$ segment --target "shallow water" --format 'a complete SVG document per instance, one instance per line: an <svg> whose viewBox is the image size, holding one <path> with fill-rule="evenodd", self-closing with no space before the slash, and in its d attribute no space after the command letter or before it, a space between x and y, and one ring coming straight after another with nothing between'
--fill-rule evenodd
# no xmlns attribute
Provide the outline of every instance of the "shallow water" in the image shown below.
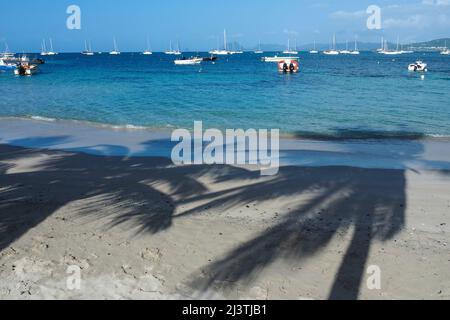
<svg viewBox="0 0 450 320"><path fill-rule="evenodd" d="M393 57L384 56L374 53L363 53L359 56L332 56L300 54L301 73L292 75L278 74L276 64L260 62L260 56L252 53L227 57L220 57L216 64L204 63L200 66L174 66L173 57L160 54L146 56L128 53L120 56L100 55L88 57L77 54L61 54L55 57L48 57L39 74L31 77L16 77L9 73L0 73L0 117L38 117L79 120L115 125L128 125L161 128L182 127L191 128L195 120L203 120L205 128L279 128L283 132L300 136L353 138L394 137L416 138L424 135L450 136L450 58L436 53L418 53ZM407 73L407 65L420 58L428 63L430 70L422 81L418 74Z"/></svg>

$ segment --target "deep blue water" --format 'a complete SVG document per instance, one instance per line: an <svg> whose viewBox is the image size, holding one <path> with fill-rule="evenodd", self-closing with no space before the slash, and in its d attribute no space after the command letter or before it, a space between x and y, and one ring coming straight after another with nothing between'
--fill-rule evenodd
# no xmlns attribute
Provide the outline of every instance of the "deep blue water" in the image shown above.
<svg viewBox="0 0 450 320"><path fill-rule="evenodd" d="M276 64L260 62L260 56L252 53L220 58L215 64L205 63L199 66L177 66L173 64L174 57L158 54L151 56L130 53L115 57L105 54L88 57L77 54L64 54L46 58L46 64L41 66L39 73L31 77L17 77L10 73L0 73L0 116L30 117L35 116L50 118L80 120L116 125L130 125L152 127L192 127L194 120L202 120L207 128L279 128L282 132L315 135L407 135L437 135L450 136L450 57L432 53L418 53L394 57L384 56L374 53L363 53L359 56L332 56L300 54L301 73L292 75L278 74ZM420 58L429 64L429 71L422 80L418 74L407 73L407 65Z"/></svg>

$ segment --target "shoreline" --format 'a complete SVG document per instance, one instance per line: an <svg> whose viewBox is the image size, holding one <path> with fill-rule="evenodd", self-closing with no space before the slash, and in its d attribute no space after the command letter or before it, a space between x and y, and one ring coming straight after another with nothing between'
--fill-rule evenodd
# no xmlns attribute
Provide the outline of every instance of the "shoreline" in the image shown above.
<svg viewBox="0 0 450 320"><path fill-rule="evenodd" d="M33 119L9 118L0 118L0 144L4 144L21 147L78 152L101 156L154 157L170 158L172 150L176 143L170 141L171 130L165 129L140 130L121 128L114 128L70 121L45 121ZM450 169L450 140L445 138L391 139L354 139L332 140L314 140L288 137L282 136L280 140L280 166L344 166L366 168L395 169Z"/></svg>
<svg viewBox="0 0 450 320"><path fill-rule="evenodd" d="M324 141L322 142L333 141L357 141L400 140L422 140L441 141L450 142L450 135L432 134L427 134L411 132L386 132L370 131L348 130L344 130L338 135L331 133L320 133L304 131L290 132L280 131L280 139L291 140ZM170 134L171 131L177 129L184 129L191 130L194 128L188 127L176 127L171 125L161 126L147 126L128 124L113 124L97 122L85 120L67 119L53 118L41 116L0 116L0 122L9 121L28 121L37 123L42 122L57 123L61 125L87 127L113 130L118 131L143 131L153 133L161 133Z"/></svg>

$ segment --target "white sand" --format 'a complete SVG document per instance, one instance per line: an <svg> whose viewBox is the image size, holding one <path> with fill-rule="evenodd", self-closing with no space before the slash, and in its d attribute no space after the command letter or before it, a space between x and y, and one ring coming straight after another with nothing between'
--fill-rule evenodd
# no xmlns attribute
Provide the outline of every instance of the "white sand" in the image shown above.
<svg viewBox="0 0 450 320"><path fill-rule="evenodd" d="M0 299L98 298L103 299L176 299L202 298L239 299L325 299L329 298L390 299L450 299L450 176L448 171L364 169L347 167L330 167L314 168L284 167L276 177L260 177L258 171L221 166L174 167L168 160L161 158L109 158L57 151L40 151L2 145L0 149ZM81 267L81 290L68 291L66 270L71 264ZM381 290L367 289L367 267L377 265L381 270Z"/></svg>

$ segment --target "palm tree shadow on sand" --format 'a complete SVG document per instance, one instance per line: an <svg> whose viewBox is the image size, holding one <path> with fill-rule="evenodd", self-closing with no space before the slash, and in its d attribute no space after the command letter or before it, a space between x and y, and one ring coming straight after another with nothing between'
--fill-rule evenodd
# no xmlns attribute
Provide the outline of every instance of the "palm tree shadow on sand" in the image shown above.
<svg viewBox="0 0 450 320"><path fill-rule="evenodd" d="M277 223L251 240L237 246L217 261L204 267L189 283L193 289L203 291L212 288L230 288L240 283L250 283L260 272L278 259L298 261L312 257L326 247L334 237L352 228L353 232L349 247L343 257L329 295L329 299L357 299L364 274L371 244L376 240L387 241L402 229L405 223L406 195L406 170L391 170L361 169L346 167L283 167L277 176L262 179L258 172L227 166L173 166L169 159L163 158L100 157L84 154L33 150L4 146L6 152L0 153L0 252L21 236L66 205L82 199L91 199L90 204L79 209L79 213L95 219L102 215L112 217L112 222L107 228L119 225L133 227L137 234L143 232L155 233L169 229L175 219L181 219L200 213L204 207L231 210L241 208L251 202L262 202L310 194L309 200L303 200L283 212ZM43 154L49 156L39 166L38 170L14 172L14 164ZM199 178L206 175L216 182L249 182L217 192L210 191L208 187L200 182ZM181 213L175 214L177 207L198 202L202 205ZM155 186L162 183L170 185L170 194L161 193ZM421 143L417 141L411 159L423 152ZM117 146L100 146L104 148L120 148ZM64 192L72 188L73 192Z"/></svg>

